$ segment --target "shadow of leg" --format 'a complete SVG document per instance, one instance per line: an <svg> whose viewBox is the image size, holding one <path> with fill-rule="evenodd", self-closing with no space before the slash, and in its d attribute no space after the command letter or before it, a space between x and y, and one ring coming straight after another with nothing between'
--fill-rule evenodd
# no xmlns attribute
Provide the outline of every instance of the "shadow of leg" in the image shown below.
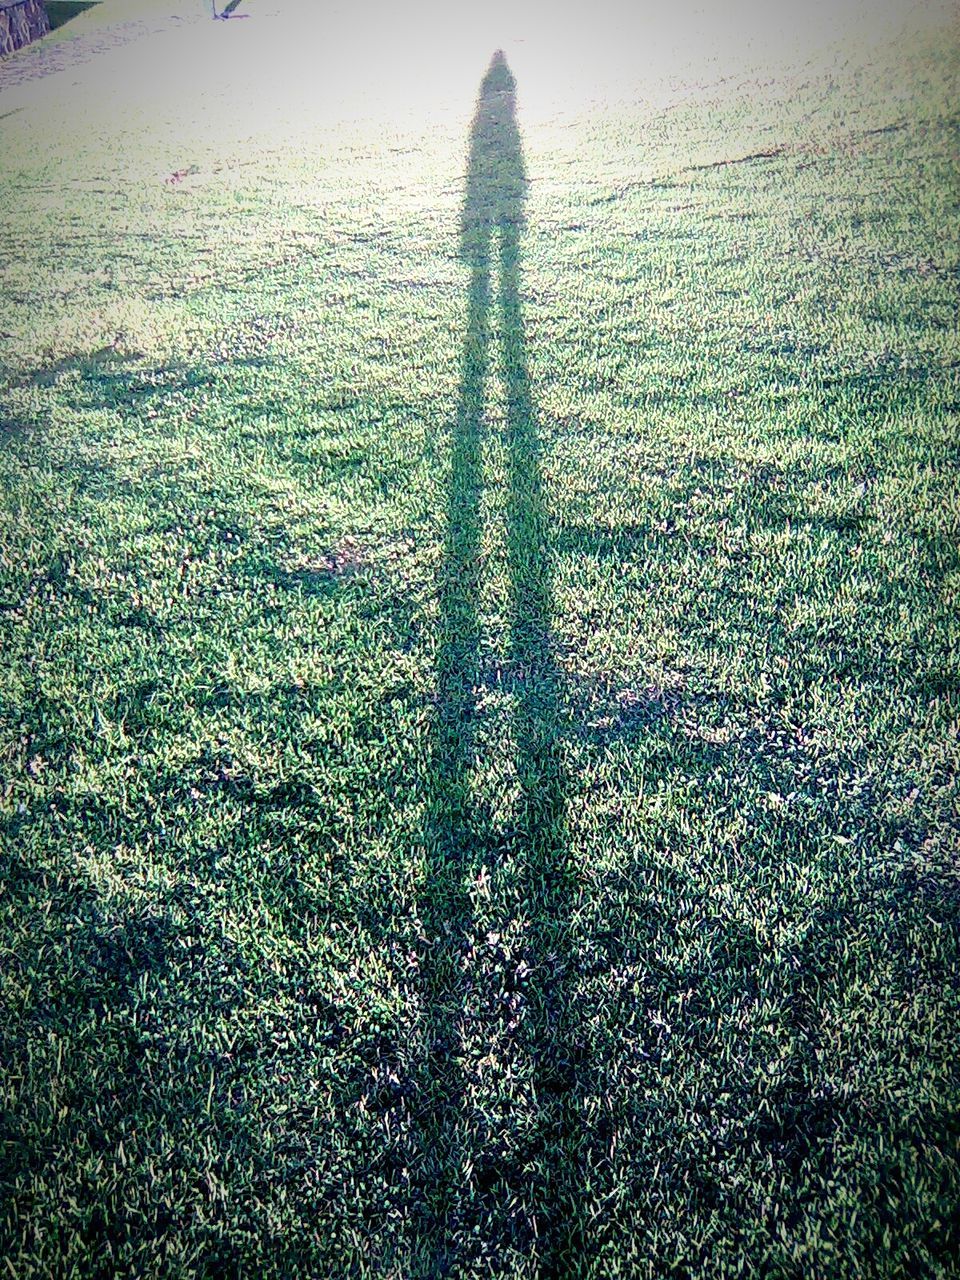
<svg viewBox="0 0 960 1280"><path fill-rule="evenodd" d="M576 1219L573 1139L577 1120L578 1085L586 1057L572 1007L569 919L571 892L566 813L566 784L561 754L562 704L552 634L552 591L548 517L543 495L538 430L531 390L519 289L519 225L506 218L501 225L499 294L503 375L506 389L508 490L506 511L512 657L518 677L514 732L520 792L518 827L524 845L526 892L530 922L531 988L527 1039L540 1111L537 1162L541 1275L567 1275L576 1273L576 1249L569 1224Z"/></svg>
<svg viewBox="0 0 960 1280"><path fill-rule="evenodd" d="M471 900L465 884L477 831L470 797L479 642L477 612L480 528L481 434L489 340L489 261L482 236L474 246L459 400L452 436L444 553L440 578L440 627L436 669L436 700L426 844L425 888L420 912L426 943L420 972L425 1011L426 1055L418 1178L426 1275L446 1275L454 1263L452 1238L456 1231L461 1179L464 1081L458 1055L466 994L463 963L471 927Z"/></svg>

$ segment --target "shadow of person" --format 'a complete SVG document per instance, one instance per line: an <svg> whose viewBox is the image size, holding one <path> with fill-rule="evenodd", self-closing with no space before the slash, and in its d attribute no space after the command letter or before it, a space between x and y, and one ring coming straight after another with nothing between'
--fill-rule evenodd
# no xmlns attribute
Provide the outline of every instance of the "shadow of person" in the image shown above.
<svg viewBox="0 0 960 1280"><path fill-rule="evenodd" d="M422 1275L457 1273L480 1251L534 1261L539 1275L569 1274L577 1244L568 1224L575 1220L576 1102L583 1053L571 1012L569 948L569 866L564 775L559 747L562 700L552 638L552 595L548 521L542 486L539 443L520 298L520 246L528 181L515 111L515 81L502 52L496 52L482 82L472 123L459 238L461 256L470 269L457 407L452 427L443 555L439 579L439 625L424 890L420 915L427 946L421 970L426 1057L421 1099L416 1211L425 1236L419 1258ZM499 365L505 396L506 495L504 507L514 759L519 789L505 833L497 834L474 798L473 775L477 767L476 692L481 682L479 621L483 424L493 331L497 320ZM470 991L475 925L469 884L483 855L511 860L521 882L513 910L524 919L522 953L514 959L511 994L517 1014L509 1040L500 1039L496 1051L511 1078L522 1081L504 1119L493 1121L470 1100L477 1073L464 1059L464 1009L484 1002ZM495 1024L501 1011L488 1004L485 1010Z"/></svg>
<svg viewBox="0 0 960 1280"><path fill-rule="evenodd" d="M482 83L472 123L464 200L461 222L461 255L475 271L488 272L491 242L494 231L512 228L517 231L522 224L527 182L520 136L516 121L515 82L502 51L497 50Z"/></svg>

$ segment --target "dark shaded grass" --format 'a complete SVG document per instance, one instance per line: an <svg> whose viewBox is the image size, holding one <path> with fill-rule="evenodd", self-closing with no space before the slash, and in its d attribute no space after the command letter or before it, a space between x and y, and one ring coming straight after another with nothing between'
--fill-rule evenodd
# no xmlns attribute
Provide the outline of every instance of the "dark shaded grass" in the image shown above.
<svg viewBox="0 0 960 1280"><path fill-rule="evenodd" d="M51 31L55 30L89 9L94 7L100 0L45 0L44 6L47 12Z"/></svg>

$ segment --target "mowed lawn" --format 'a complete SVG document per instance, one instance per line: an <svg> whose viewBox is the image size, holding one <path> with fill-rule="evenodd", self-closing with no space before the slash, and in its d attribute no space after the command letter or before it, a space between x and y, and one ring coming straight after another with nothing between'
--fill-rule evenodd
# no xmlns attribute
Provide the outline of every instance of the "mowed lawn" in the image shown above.
<svg viewBox="0 0 960 1280"><path fill-rule="evenodd" d="M654 103L524 113L524 45L495 66L472 116L494 45L464 56L464 82L433 111L341 113L323 78L338 56L299 47L281 12L247 4L248 22L203 23L195 14L50 78L0 92L2 151L0 673L0 1255L15 1280L49 1277L943 1277L956 1275L960 1236L960 895L958 891L958 266L956 44L921 38L824 71L724 84ZM417 88L423 71L409 47L397 81Z"/></svg>

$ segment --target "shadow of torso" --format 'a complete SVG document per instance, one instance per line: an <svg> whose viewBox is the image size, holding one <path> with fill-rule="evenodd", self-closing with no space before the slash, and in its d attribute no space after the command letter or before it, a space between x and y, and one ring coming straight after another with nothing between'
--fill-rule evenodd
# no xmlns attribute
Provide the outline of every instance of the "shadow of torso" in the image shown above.
<svg viewBox="0 0 960 1280"><path fill-rule="evenodd" d="M469 157L461 229L461 251L464 258L475 266L489 255L491 233L495 228L518 229L522 223L526 181L520 136L515 117L515 81L502 53L497 51L484 78L471 128Z"/></svg>

